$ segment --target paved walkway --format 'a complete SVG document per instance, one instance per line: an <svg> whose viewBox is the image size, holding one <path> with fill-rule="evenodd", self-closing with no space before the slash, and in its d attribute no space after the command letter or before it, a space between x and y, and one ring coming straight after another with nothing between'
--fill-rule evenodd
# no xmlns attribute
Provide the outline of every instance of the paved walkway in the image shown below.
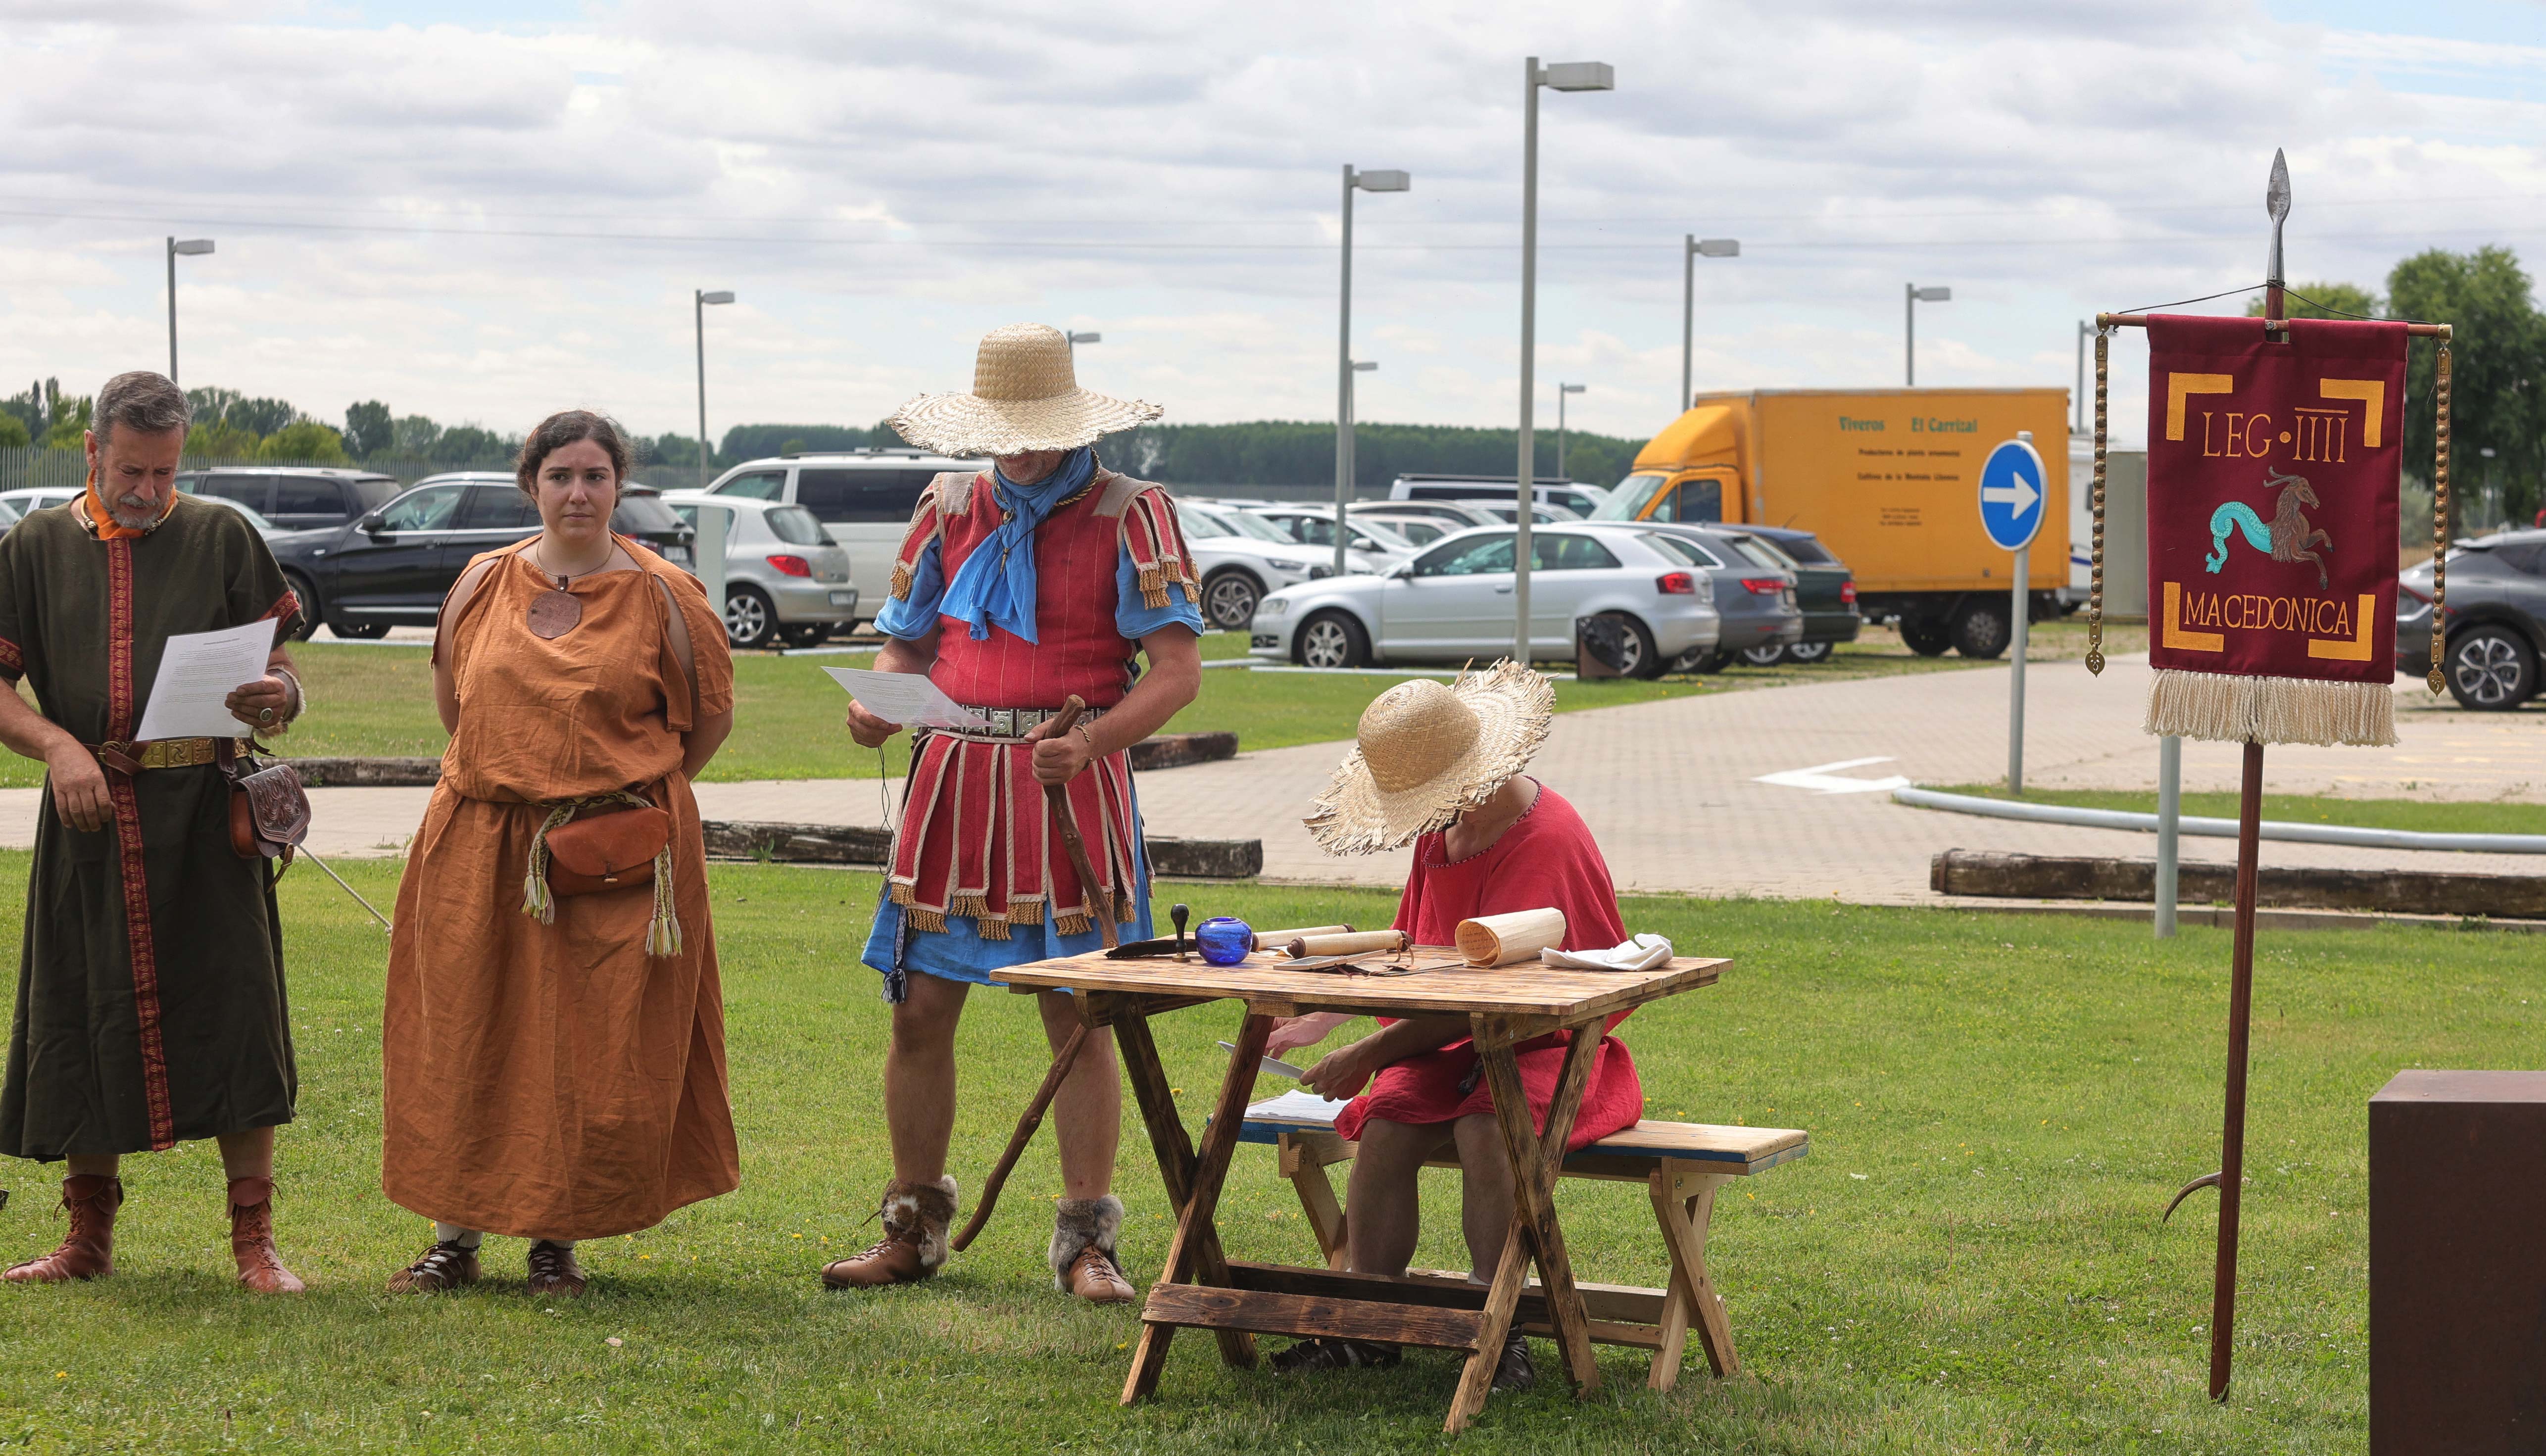
<svg viewBox="0 0 2546 1456"><path fill-rule="evenodd" d="M1948 846L2057 854L2153 855L2153 835L1991 819L1903 808L1879 792L1831 792L1759 780L1816 768L1839 786L1899 775L1926 785L1995 781L2004 774L2006 670L1976 670L1742 691L1558 716L1539 773L1575 803L1598 834L1623 890L1928 903L1928 858ZM2279 792L2546 803L2546 711L2482 716L2431 707L2419 686L2400 691L2398 749L2274 747L2267 752L2267 785ZM1157 833L1263 839L1267 879L1396 886L1405 877L1403 853L1340 860L1319 853L1298 821L1341 755L1339 746L1319 743L1141 776L1145 814ZM2155 783L2156 743L2139 731L2148 669L2140 662L2114 662L2098 680L2074 663L2037 664L2029 674L2028 785L2141 790ZM875 780L703 784L697 794L708 817L873 824L885 815ZM420 819L429 790L316 789L312 846L320 855L395 855ZM2271 865L2386 866L2546 874L2540 857L2399 852L2267 842ZM2186 790L2234 790L2240 755L2233 745L2186 744ZM0 791L0 846L31 844L38 790ZM2185 838L2186 859L2233 860L2232 840Z"/></svg>

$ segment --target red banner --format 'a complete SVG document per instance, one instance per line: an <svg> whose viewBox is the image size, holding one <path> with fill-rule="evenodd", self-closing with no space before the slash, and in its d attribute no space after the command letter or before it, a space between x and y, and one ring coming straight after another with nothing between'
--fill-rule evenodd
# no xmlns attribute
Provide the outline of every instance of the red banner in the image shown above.
<svg viewBox="0 0 2546 1456"><path fill-rule="evenodd" d="M2400 479L2407 333L2402 323L2290 320L2285 342L2266 337L2261 319L2158 314L2148 322L2151 353L2148 510L2151 663L2158 669L2388 686L2393 678Z"/></svg>

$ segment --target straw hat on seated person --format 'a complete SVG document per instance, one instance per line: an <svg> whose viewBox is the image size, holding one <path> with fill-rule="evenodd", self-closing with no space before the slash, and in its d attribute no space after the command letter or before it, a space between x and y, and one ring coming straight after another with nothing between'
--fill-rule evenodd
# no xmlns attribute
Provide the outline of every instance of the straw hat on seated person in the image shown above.
<svg viewBox="0 0 2546 1456"><path fill-rule="evenodd" d="M1402 847L1424 833L1446 827L1463 812L1484 803L1526 766L1546 736L1553 713L1554 686L1535 670L1506 661L1448 685L1423 677L1395 686L1374 700L1359 720L1356 747L1346 757L1306 822L1314 837L1330 854L1369 853Z"/></svg>
<svg viewBox="0 0 2546 1456"><path fill-rule="evenodd" d="M1077 386L1069 342L1061 332L1044 324L1012 324L996 329L982 339L976 355L976 381L972 393L919 394L901 405L888 422L910 444L949 455L1005 457L1032 452L1076 449L1109 434L1155 420L1163 413L1163 405L1109 397Z"/></svg>

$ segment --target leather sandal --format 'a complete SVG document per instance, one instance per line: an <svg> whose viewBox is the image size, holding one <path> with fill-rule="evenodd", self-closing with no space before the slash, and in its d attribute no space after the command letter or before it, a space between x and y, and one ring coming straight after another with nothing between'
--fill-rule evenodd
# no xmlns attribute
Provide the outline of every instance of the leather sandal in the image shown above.
<svg viewBox="0 0 2546 1456"><path fill-rule="evenodd" d="M588 1282L576 1259L572 1245L545 1240L532 1242L528 1257L529 1271L525 1290L534 1297L578 1297L585 1292Z"/></svg>
<svg viewBox="0 0 2546 1456"><path fill-rule="evenodd" d="M110 1175L74 1175L64 1178L61 1205L68 1214L69 1227L59 1246L48 1255L20 1263L0 1273L0 1279L22 1283L48 1283L99 1278L113 1274L112 1250L115 1222L125 1194L120 1178Z"/></svg>
<svg viewBox="0 0 2546 1456"><path fill-rule="evenodd" d="M1300 1341L1270 1356L1271 1366L1278 1372L1296 1373L1356 1368L1394 1368L1401 1362L1401 1350L1398 1345L1338 1337L1313 1337Z"/></svg>
<svg viewBox="0 0 2546 1456"><path fill-rule="evenodd" d="M1536 1383L1536 1372L1528 1351L1526 1337L1520 1333L1514 1332L1508 1335L1497 1361L1490 1389L1495 1392L1510 1392L1528 1389Z"/></svg>
<svg viewBox="0 0 2546 1456"><path fill-rule="evenodd" d="M1068 1292L1081 1299L1098 1305L1115 1305L1132 1303L1136 1297L1136 1290L1122 1274L1108 1251L1091 1245L1081 1249L1068 1266L1063 1278Z"/></svg>
<svg viewBox="0 0 2546 1456"><path fill-rule="evenodd" d="M475 1284L481 1276L477 1250L455 1242L438 1242L429 1244L418 1258L387 1280L386 1291L392 1294L424 1294L437 1293Z"/></svg>

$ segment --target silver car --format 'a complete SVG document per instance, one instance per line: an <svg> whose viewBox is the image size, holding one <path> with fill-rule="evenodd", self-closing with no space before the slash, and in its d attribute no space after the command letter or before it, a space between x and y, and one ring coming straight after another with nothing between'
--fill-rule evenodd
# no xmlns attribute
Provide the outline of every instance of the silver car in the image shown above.
<svg viewBox="0 0 2546 1456"><path fill-rule="evenodd" d="M1339 576L1274 591L1260 604L1249 631L1252 656L1318 667L1357 667L1379 662L1456 662L1507 656L1515 629L1514 531L1488 526L1455 534L1377 577ZM1576 620L1605 615L1625 629L1628 675L1652 679L1678 657L1714 650L1721 631L1711 576L1641 526L1579 524L1533 531L1531 586L1531 654L1537 659L1571 660L1576 652Z"/></svg>
<svg viewBox="0 0 2546 1456"><path fill-rule="evenodd" d="M1210 626L1228 631L1245 631L1263 595L1274 589L1332 574L1331 553L1301 545L1271 523L1246 510L1178 498L1179 525L1202 582L1202 610ZM1355 554L1351 564L1355 569L1377 571L1388 561Z"/></svg>
<svg viewBox="0 0 2546 1456"><path fill-rule="evenodd" d="M1334 512L1331 506L1317 507L1279 505L1250 508L1251 513L1269 522L1303 544L1332 550L1334 539ZM1365 518L1347 514L1345 524L1350 552L1387 562L1409 558L1414 553L1413 544L1384 526L1374 525Z"/></svg>
<svg viewBox="0 0 2546 1456"><path fill-rule="evenodd" d="M690 491L665 494L664 503L694 528L706 511L726 515L724 616L729 644L737 648L762 647L775 641L798 647L817 645L835 631L846 631L858 618L859 590L851 581L851 557L810 511L804 506L731 494L714 495Z"/></svg>

